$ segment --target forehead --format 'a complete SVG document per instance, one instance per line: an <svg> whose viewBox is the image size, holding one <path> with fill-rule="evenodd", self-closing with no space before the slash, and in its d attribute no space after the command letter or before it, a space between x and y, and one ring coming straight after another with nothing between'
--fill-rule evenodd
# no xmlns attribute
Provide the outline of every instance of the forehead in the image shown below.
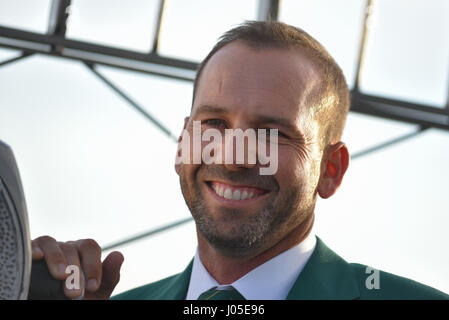
<svg viewBox="0 0 449 320"><path fill-rule="evenodd" d="M225 46L212 56L204 68L199 81L192 114L199 105L215 105L233 112L245 113L249 115L254 112L268 116L273 115L282 115L296 120L309 108L303 103L308 94L320 81L319 73L315 67L311 59L304 54L298 49L286 49L272 48L254 49L243 43L236 41Z"/></svg>

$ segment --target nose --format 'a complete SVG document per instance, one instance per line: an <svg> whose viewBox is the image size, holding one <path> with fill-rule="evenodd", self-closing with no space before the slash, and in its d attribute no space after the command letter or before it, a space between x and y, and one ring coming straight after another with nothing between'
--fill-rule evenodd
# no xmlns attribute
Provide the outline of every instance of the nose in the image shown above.
<svg viewBox="0 0 449 320"><path fill-rule="evenodd" d="M251 128L241 129L242 128L237 128L225 133L224 151L225 151L224 159L226 168L231 171L237 171L242 168L250 169L256 166L257 162L257 137L255 129Z"/></svg>

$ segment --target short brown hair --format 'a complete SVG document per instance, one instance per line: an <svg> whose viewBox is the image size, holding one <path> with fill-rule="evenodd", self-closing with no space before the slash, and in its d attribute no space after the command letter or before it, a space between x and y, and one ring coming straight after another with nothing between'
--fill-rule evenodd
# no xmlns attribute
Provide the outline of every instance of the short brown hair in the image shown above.
<svg viewBox="0 0 449 320"><path fill-rule="evenodd" d="M238 40L257 50L268 48L300 48L304 50L306 55L312 59L321 72L322 80L320 84L314 91L309 93L305 101L309 105L315 108L314 113L320 124L322 146L325 146L335 140L339 140L342 134L350 104L350 95L343 72L335 61L322 45L316 40L300 28L294 27L281 22L271 21L247 21L228 31L221 36L216 44L199 66L194 83L192 104L192 108L201 75L205 66L210 59L219 49L232 42Z"/></svg>

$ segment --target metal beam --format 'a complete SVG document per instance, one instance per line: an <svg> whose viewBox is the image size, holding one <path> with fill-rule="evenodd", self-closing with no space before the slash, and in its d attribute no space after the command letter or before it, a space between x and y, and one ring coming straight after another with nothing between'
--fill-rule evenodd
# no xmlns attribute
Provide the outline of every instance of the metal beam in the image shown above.
<svg viewBox="0 0 449 320"><path fill-rule="evenodd" d="M79 49L65 48L59 51L52 50L52 43L58 39L53 36L51 40L47 40L41 43L42 38L49 37L48 35L37 34L38 38L34 38L36 34L13 29L16 31L11 33L11 29L0 27L0 47L21 50L80 61L90 64L98 64L154 75L166 77L178 80L193 82L196 73L197 63L182 61L177 59L167 58L162 58L155 54L144 54L138 53L139 59L129 54L134 52L108 47L94 45L94 51ZM69 41L75 48L80 43L90 46L93 45L76 41ZM14 38L15 32L19 32L21 36L19 40ZM110 48L114 52L108 52Z"/></svg>
<svg viewBox="0 0 449 320"><path fill-rule="evenodd" d="M445 109L436 108L431 106L420 105L397 100L380 97L376 97L355 92L353 92L351 98L351 111L380 117L384 118L397 120L409 123L421 125L425 127L434 127L442 129L449 130L449 115L447 114Z"/></svg>
<svg viewBox="0 0 449 320"><path fill-rule="evenodd" d="M164 57L159 56L155 53L143 53L127 50L75 40L67 39L59 35L43 34L36 33L5 27L0 27L0 37L14 39L41 45L45 45L58 46L65 49L71 49L81 51L88 53L102 55L117 58L127 59L140 62L150 63L176 68L193 71L197 71L198 63L190 61ZM12 46L7 44L6 46L10 47ZM49 53L44 51L40 53ZM61 51L59 54L64 55Z"/></svg>
<svg viewBox="0 0 449 320"><path fill-rule="evenodd" d="M151 53L156 53L158 49L159 43L159 38L161 27L164 10L165 4L165 0L159 0L158 16L157 16L155 24L155 29L153 39L153 43Z"/></svg>
<svg viewBox="0 0 449 320"><path fill-rule="evenodd" d="M351 155L351 159L356 159L369 154L380 150L393 145L411 138L416 136L420 134L424 131L428 129L428 127L426 127L420 126L416 131L412 132L391 140L382 143Z"/></svg>
<svg viewBox="0 0 449 320"><path fill-rule="evenodd" d="M156 52L143 53L78 41L65 39L59 35L51 35L39 34L10 28L0 27L0 46L21 50L33 53L39 53L81 61L89 65L99 64L161 76L192 82L194 80L198 64L194 62L159 56ZM432 127L449 130L449 109L439 108L397 100L363 94L358 91L356 87L352 92L352 102L351 111ZM56 45L63 49L56 52L51 48ZM273 5L274 1L266 2ZM361 61L358 72L360 75Z"/></svg>
<svg viewBox="0 0 449 320"><path fill-rule="evenodd" d="M52 0L47 34L63 38L65 37L67 20L69 13L69 7L72 0ZM51 44L51 52L60 52L65 48L59 44Z"/></svg>
<svg viewBox="0 0 449 320"><path fill-rule="evenodd" d="M72 0L52 0L47 34L55 35L64 37L66 30L66 24L69 13L69 7Z"/></svg>
<svg viewBox="0 0 449 320"><path fill-rule="evenodd" d="M448 71L448 75L446 81L447 90L446 103L446 110L448 115L449 113L449 68Z"/></svg>
<svg viewBox="0 0 449 320"><path fill-rule="evenodd" d="M446 114L443 108L439 108L427 105L399 100L391 98L380 97L353 91L351 94L351 98L355 101L361 101L359 100L370 102L392 106L393 108L396 107L404 108L412 110L421 111L438 114L442 114L442 115Z"/></svg>
<svg viewBox="0 0 449 320"><path fill-rule="evenodd" d="M89 70L90 70L100 79L108 86L126 101L135 109L142 115L159 129L176 143L177 141L177 137L171 133L171 131L152 115L142 107L138 103L133 100L121 90L95 69L93 65L85 64Z"/></svg>
<svg viewBox="0 0 449 320"><path fill-rule="evenodd" d="M259 2L257 18L259 21L263 21L267 20L276 21L278 20L279 8L279 0L259 0Z"/></svg>
<svg viewBox="0 0 449 320"><path fill-rule="evenodd" d="M175 227L179 226L188 222L192 221L194 219L191 217L184 219L169 224L159 228L153 229L149 231L133 236L124 239L104 246L102 247L102 251L105 251L113 249L120 246L128 244L147 237L152 236L161 232L166 231Z"/></svg>
<svg viewBox="0 0 449 320"><path fill-rule="evenodd" d="M20 55L16 57L8 59L4 61L0 62L0 66L4 66L11 63L18 61L22 59L30 56L34 54L33 53L25 52Z"/></svg>
<svg viewBox="0 0 449 320"><path fill-rule="evenodd" d="M362 72L363 60L365 55L365 51L368 31L369 30L370 16L372 12L373 6L373 0L366 0L365 7L365 13L362 28L362 33L360 42L359 47L359 51L356 70L355 76L356 78L354 82L354 88L353 90L358 92Z"/></svg>

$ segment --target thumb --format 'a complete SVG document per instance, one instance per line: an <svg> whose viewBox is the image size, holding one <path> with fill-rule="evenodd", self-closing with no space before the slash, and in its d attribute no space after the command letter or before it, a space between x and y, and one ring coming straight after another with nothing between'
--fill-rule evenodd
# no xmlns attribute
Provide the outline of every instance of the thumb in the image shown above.
<svg viewBox="0 0 449 320"><path fill-rule="evenodd" d="M101 283L99 288L96 292L87 294L85 299L109 299L114 289L118 283L120 279L120 271L124 258L122 254L118 251L114 251L109 254L105 259L102 264L102 278Z"/></svg>

